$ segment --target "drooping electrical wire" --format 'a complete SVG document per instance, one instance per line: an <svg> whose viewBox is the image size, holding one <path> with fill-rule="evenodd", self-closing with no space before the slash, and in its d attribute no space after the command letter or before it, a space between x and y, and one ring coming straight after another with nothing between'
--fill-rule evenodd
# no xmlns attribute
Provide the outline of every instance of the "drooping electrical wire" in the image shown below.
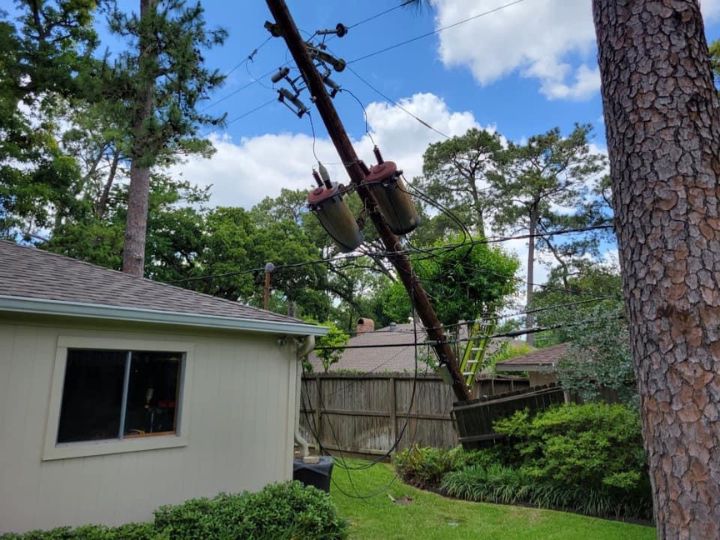
<svg viewBox="0 0 720 540"><path fill-rule="evenodd" d="M420 124L447 139L451 139L451 136L434 127L434 126L406 108L402 105L385 94L360 75L352 67L348 65L347 68L352 74L386 101L395 107L399 109L419 122Z"/></svg>

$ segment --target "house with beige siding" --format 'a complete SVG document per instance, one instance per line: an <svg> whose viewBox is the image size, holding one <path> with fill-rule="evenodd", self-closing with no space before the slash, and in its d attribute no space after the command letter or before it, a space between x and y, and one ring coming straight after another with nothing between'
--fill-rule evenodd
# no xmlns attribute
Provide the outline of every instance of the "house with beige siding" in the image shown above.
<svg viewBox="0 0 720 540"><path fill-rule="evenodd" d="M178 503L190 498L261 488L268 483L292 479L293 444L298 420L299 353L304 355L324 329L281 315L110 270L35 249L0 241L0 532L21 532L32 529L89 523L114 524L148 520L159 505Z"/></svg>

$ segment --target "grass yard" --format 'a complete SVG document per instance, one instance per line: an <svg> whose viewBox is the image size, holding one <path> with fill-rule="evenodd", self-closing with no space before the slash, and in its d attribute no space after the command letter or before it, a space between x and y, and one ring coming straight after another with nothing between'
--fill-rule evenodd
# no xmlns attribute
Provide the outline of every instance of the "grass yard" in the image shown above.
<svg viewBox="0 0 720 540"><path fill-rule="evenodd" d="M475 538L553 540L652 540L656 537L654 528L599 519L568 513L511 506L468 502L450 499L405 485L398 478L387 488L394 475L390 465L380 464L362 471L350 471L352 482L337 462L333 472L334 483L330 493L341 515L351 522L351 539L439 539L446 540ZM357 460L345 460L351 466L358 466L365 463ZM376 495L363 499L352 498L355 493L362 495ZM388 494L398 501L393 503Z"/></svg>

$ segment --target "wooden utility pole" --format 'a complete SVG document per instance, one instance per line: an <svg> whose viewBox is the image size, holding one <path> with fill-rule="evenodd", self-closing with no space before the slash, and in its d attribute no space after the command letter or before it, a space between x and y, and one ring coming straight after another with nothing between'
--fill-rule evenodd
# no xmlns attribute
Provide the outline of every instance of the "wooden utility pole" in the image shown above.
<svg viewBox="0 0 720 540"><path fill-rule="evenodd" d="M271 284L271 274L274 269L274 265L269 262L265 264L264 275L263 300L263 309L268 310L269 308L269 304Z"/></svg>
<svg viewBox="0 0 720 540"><path fill-rule="evenodd" d="M388 253L388 258L396 269L426 329L429 340L433 342L440 364L446 367L451 377L453 390L458 400L466 401L471 398L459 369L455 355L446 338L442 326L424 289L414 273L408 257L403 253L398 237L393 234L377 209L374 197L361 183L367 173L367 168L359 159L329 96L322 79L308 53L306 45L297 28L284 0L267 0L268 6L295 62L303 77L314 102L338 153Z"/></svg>

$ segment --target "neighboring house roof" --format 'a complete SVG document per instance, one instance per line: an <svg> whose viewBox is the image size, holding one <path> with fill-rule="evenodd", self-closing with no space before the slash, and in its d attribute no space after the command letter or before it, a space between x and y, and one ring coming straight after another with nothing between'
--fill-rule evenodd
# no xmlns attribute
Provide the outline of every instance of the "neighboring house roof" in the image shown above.
<svg viewBox="0 0 720 540"><path fill-rule="evenodd" d="M347 346L375 346L368 348L346 349L338 362L330 366L329 372L348 371L353 371L365 373L381 373L385 372L400 373L411 373L415 371L415 347L411 345L397 347L393 345L412 344L414 340L413 323L405 323L392 325L375 331L362 333L351 338L348 342ZM428 353L429 346L423 346L418 349L419 360L418 370L423 373L428 365L421 360ZM321 360L317 357L316 353L310 353L309 359L314 371L320 373L324 371ZM427 339L422 325L419 321L417 325L418 342L421 343ZM493 339L488 352L492 352L502 341ZM466 332L461 332L461 338L466 338ZM381 345L392 345L387 348ZM461 349L465 346L462 342Z"/></svg>
<svg viewBox="0 0 720 540"><path fill-rule="evenodd" d="M558 361L567 353L567 344L563 343L554 346L538 349L525 355L516 357L496 364L496 370L509 372L516 371L534 371L532 372L543 371L550 372L554 371Z"/></svg>
<svg viewBox="0 0 720 540"><path fill-rule="evenodd" d="M235 302L130 275L31 247L24 247L8 241L0 241L0 311L98 318L204 327L302 335L323 335L328 331L324 328L307 324L297 319L248 306Z"/></svg>

